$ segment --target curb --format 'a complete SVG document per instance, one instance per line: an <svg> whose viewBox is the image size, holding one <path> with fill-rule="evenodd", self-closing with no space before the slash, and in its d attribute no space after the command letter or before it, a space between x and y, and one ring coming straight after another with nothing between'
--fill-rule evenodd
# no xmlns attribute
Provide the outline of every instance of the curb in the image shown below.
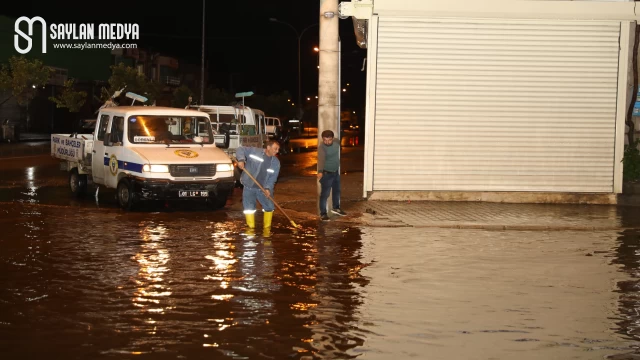
<svg viewBox="0 0 640 360"><path fill-rule="evenodd" d="M474 224L439 224L413 225L402 223L394 223L390 222L384 223L375 223L366 220L357 222L363 226L381 228L394 228L403 227L408 228L427 229L431 228L448 229L475 230L502 231L607 231L630 230L639 230L640 226L565 226L561 225L555 226L517 225Z"/></svg>

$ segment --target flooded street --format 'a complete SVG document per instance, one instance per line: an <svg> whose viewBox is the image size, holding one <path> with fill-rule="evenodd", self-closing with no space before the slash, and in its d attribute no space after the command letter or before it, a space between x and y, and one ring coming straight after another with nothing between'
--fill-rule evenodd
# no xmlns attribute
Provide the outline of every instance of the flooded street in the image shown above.
<svg viewBox="0 0 640 360"><path fill-rule="evenodd" d="M69 195L66 174L57 169L57 163L46 156L0 161L0 225L0 353L3 359L413 359L629 359L640 344L640 234L639 230L583 231L500 231L423 228L380 228L331 223L308 222L297 232L275 220L270 233L246 231L236 195L223 211L160 208L130 213L118 209L107 193L98 204L92 198L74 199ZM311 155L300 154L283 161L283 176L307 176Z"/></svg>
<svg viewBox="0 0 640 360"><path fill-rule="evenodd" d="M0 336L9 358L50 358L53 351L59 359L108 357L121 359L126 355L153 354L153 358L200 358L217 354L235 358L280 358L317 352L332 358L354 347L353 339L362 344L363 332L349 328L359 301L358 288L368 281L357 271L362 265L358 230L337 229L318 234L303 231L293 235L289 229L274 228L270 237L248 234L240 226L243 219L230 217L225 214L167 213L124 215L111 210L80 214L71 209L17 205L7 210L19 213L21 219L3 238L0 271L3 286L0 297L2 304Z"/></svg>

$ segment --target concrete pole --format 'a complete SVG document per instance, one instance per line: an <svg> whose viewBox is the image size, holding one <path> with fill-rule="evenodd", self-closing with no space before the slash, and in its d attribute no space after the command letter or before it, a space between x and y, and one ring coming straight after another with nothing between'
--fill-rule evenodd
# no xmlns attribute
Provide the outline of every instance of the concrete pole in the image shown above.
<svg viewBox="0 0 640 360"><path fill-rule="evenodd" d="M202 38L201 61L201 70L200 99L200 106L204 105L204 80L205 58L205 0L203 0L202 7Z"/></svg>
<svg viewBox="0 0 640 360"><path fill-rule="evenodd" d="M302 112L303 106L302 108L301 87L301 39L302 35L298 35L298 98L297 96L298 110L297 116L301 121L302 116Z"/></svg>
<svg viewBox="0 0 640 360"><path fill-rule="evenodd" d="M319 41L319 59L320 67L319 71L318 112L318 147L322 146L322 142L321 133L325 130L332 130L335 135L336 141L339 141L339 119L337 115L339 91L336 90L340 88L339 75L339 31L338 0L320 0L320 9L319 24L320 28ZM320 195L321 187L319 181L317 185L318 200ZM327 204L330 210L332 208L331 199L331 195ZM317 209L320 214L319 199Z"/></svg>

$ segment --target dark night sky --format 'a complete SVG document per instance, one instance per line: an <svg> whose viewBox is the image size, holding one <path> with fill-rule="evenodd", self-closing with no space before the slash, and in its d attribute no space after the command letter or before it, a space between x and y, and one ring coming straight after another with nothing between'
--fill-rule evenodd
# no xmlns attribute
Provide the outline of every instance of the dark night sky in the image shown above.
<svg viewBox="0 0 640 360"><path fill-rule="evenodd" d="M212 72L209 79L216 87L229 88L231 75L237 91L252 90L265 94L287 89L295 99L297 93L297 39L291 28L281 24L269 22L271 17L291 24L299 31L319 21L319 0L242 0L220 1L208 0L206 4L205 55ZM9 17L29 16L41 16L49 23L138 23L140 27L140 39L137 46L177 57L195 64L200 64L201 46L202 1L187 0L162 3L158 1L102 2L88 1L41 1L21 0L8 9L5 4L0 12ZM351 83L350 96L345 96L343 102L345 106L360 108L364 106L365 72L360 71L367 50L357 47L351 19L340 20L340 34L342 42L342 84ZM317 53L312 50L318 43L318 27L313 27L304 34L301 47L302 89L303 97L317 95Z"/></svg>

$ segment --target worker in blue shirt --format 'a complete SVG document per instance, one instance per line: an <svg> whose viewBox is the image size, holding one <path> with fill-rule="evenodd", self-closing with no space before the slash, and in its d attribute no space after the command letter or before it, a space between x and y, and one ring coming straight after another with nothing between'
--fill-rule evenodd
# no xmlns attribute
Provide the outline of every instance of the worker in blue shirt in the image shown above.
<svg viewBox="0 0 640 360"><path fill-rule="evenodd" d="M268 140L266 148L248 147L243 146L236 149L236 156L238 163L238 167L242 170L247 170L260 184L266 191L269 196L273 197L274 191L274 187L278 177L280 169L280 160L275 156L279 153L280 144L274 140ZM271 222L274 210L274 204L244 171L240 180L244 187L243 192L243 205L245 217L248 227L255 228L255 216L257 201L259 201L263 209L264 216L263 227L268 229L271 225Z"/></svg>

